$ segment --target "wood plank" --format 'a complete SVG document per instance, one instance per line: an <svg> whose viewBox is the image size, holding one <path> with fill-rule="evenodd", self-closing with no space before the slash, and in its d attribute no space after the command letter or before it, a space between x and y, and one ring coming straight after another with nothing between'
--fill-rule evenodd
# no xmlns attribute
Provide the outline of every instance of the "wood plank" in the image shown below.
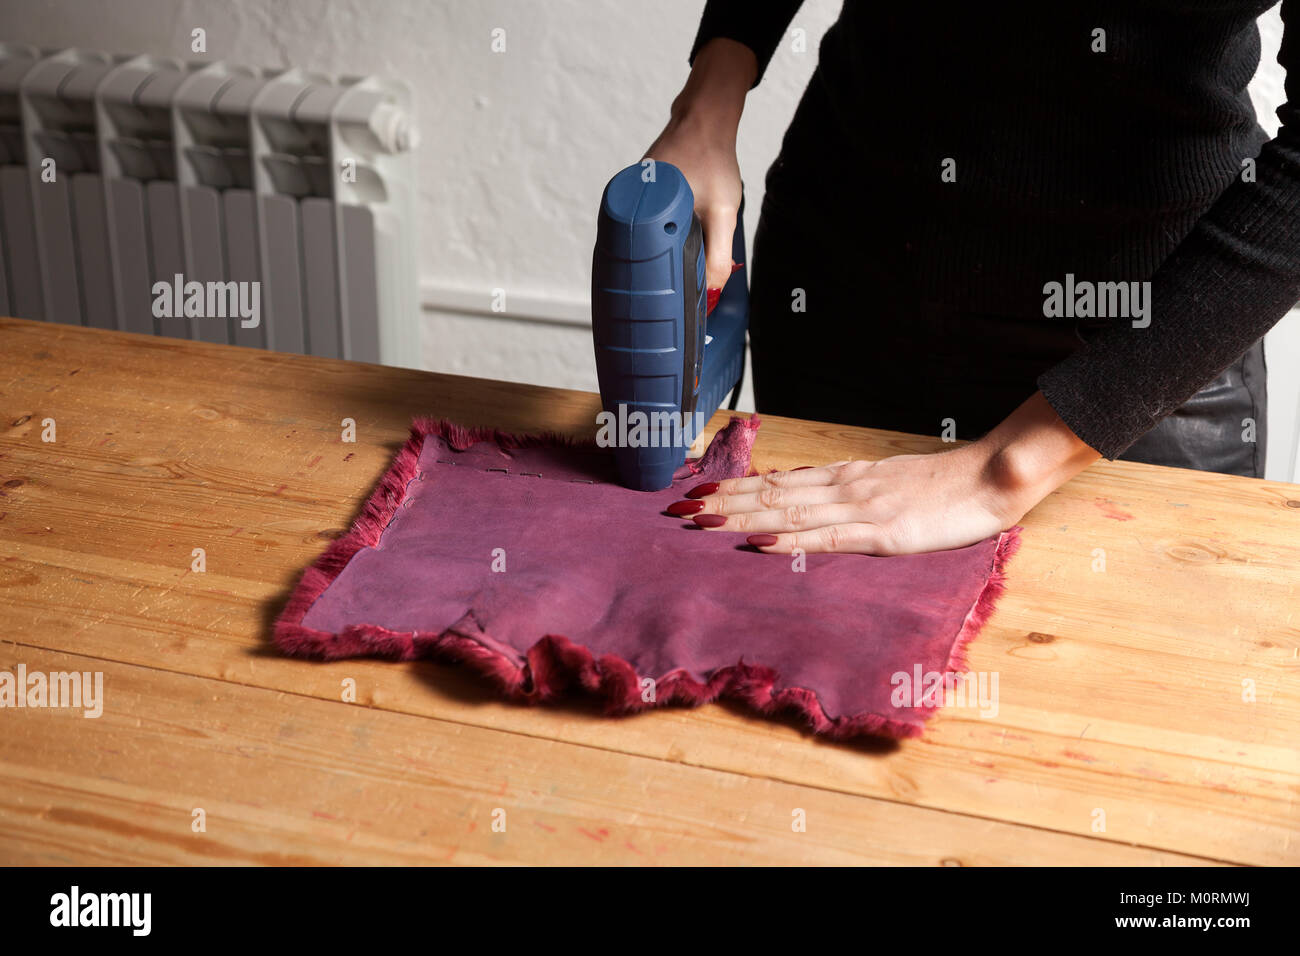
<svg viewBox="0 0 1300 956"><path fill-rule="evenodd" d="M889 750L828 744L719 706L611 722L582 709L532 710L498 703L450 668L345 661L377 707L657 758L1092 837L1092 810L1105 809L1108 828L1096 838L1244 862L1295 863L1295 797L1300 781L1293 728L1300 713L1294 609L1300 553L1300 487L1115 462L1093 467L1045 501L1026 521L1025 546L1011 565L1011 590L972 652L972 668L1000 674L998 717L941 711L923 739ZM0 342L15 359L0 426L0 625L24 643L334 699L342 666L293 663L266 653L266 626L298 573L350 519L404 435L411 415L437 413L470 423L582 433L594 427L595 396L245 350L2 320ZM755 461L769 467L938 448L929 438L770 418L760 432ZM60 425L58 444L39 443L39 420L52 413ZM337 422L348 415L359 423L357 444L341 445ZM189 574L190 550L208 549L208 573ZM1256 703L1241 701L1244 679L1256 684ZM1098 546L1105 549L1106 571L1091 570Z"/></svg>
<svg viewBox="0 0 1300 956"><path fill-rule="evenodd" d="M116 863L226 865L493 863L560 864L1014 864L1056 860L1143 865L1201 864L1205 861L1010 825L970 821L955 815L769 780L433 720L71 655L6 647L3 665L13 672L21 660L31 672L103 671L104 708L98 719L65 709L22 709L6 714L6 737L0 748L0 864ZM204 832L194 832L195 808L203 810ZM806 830L794 830L795 811L803 811Z"/></svg>

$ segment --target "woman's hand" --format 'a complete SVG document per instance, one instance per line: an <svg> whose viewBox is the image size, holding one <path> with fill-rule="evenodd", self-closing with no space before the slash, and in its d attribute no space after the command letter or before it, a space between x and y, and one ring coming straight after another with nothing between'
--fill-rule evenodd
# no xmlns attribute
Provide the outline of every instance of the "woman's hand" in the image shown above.
<svg viewBox="0 0 1300 956"><path fill-rule="evenodd" d="M682 171L695 196L695 209L703 228L707 289L720 291L732 273L731 249L742 189L736 153L736 135L745 97L757 73L757 61L751 49L735 41L720 38L710 41L697 53L688 82L673 103L670 121L646 153L646 158L670 163Z"/></svg>
<svg viewBox="0 0 1300 956"><path fill-rule="evenodd" d="M1021 517L1010 511L985 474L987 463L973 445L931 455L904 455L876 461L852 461L703 485L688 494L697 500L675 504L669 511L678 515L692 509L695 522L708 529L748 534L750 544L770 553L842 552L887 555L950 549L972 544L1013 525Z"/></svg>
<svg viewBox="0 0 1300 956"><path fill-rule="evenodd" d="M850 461L701 485L667 510L672 516L689 517L708 530L746 533L750 544L768 553L839 552L891 555L951 549L970 545L1016 524L1033 505L1100 456L1071 433L1039 392L988 435L971 444L931 455L903 455L876 461Z"/></svg>

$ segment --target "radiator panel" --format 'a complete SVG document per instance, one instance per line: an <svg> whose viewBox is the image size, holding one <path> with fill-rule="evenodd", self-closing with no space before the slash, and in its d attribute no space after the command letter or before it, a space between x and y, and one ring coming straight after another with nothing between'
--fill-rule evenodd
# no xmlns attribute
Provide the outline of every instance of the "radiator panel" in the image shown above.
<svg viewBox="0 0 1300 956"><path fill-rule="evenodd" d="M5 265L7 258L5 251L5 235L3 225L3 209L0 205L0 315L10 314L7 271Z"/></svg>
<svg viewBox="0 0 1300 956"><path fill-rule="evenodd" d="M307 354L304 332L302 290L299 205L294 199L281 196L259 196L259 211L262 225L264 292L267 309L268 339L272 349L300 354Z"/></svg>
<svg viewBox="0 0 1300 956"><path fill-rule="evenodd" d="M344 207L342 211L343 245L348 251L346 258L345 300L350 315L345 330L350 346L349 358L359 361L376 363L380 361L379 324L357 320L379 296L379 279L375 265L383 260L377 253L375 222L369 210L363 207Z"/></svg>
<svg viewBox="0 0 1300 956"><path fill-rule="evenodd" d="M254 196L250 190L231 188L222 193L223 216L225 225L224 235L229 279L242 282L257 282L260 275L257 253L258 246ZM260 304L258 325L245 327L241 321L234 321L232 329L232 344L258 348L268 348L266 337L265 302L263 297Z"/></svg>
<svg viewBox="0 0 1300 956"><path fill-rule="evenodd" d="M395 365L418 363L419 304L415 271L413 177L409 91L400 83L375 77L331 77L299 70L266 72L220 62L189 63L148 56L118 56L83 50L46 51L0 44L0 314ZM202 314L186 314L187 292L200 292ZM239 305L258 310L245 328Z"/></svg>
<svg viewBox="0 0 1300 956"><path fill-rule="evenodd" d="M39 237L43 296L46 305L44 317L48 320L68 324L81 325L81 311L78 269L69 183L61 176L52 182L42 182L33 189L34 209Z"/></svg>
<svg viewBox="0 0 1300 956"><path fill-rule="evenodd" d="M336 239L334 202L317 198L304 198L300 204L303 244L304 285L306 300L307 334L312 354L338 358L343 357L343 333L338 305L338 278L335 262Z"/></svg>
<svg viewBox="0 0 1300 956"><path fill-rule="evenodd" d="M169 319L154 320L151 290L155 280L151 273L150 242L146 216L145 191L137 181L121 179L108 182L108 204L110 223L110 252L114 267L114 278L117 309L117 328L124 331L155 335L161 328L159 322L174 321Z"/></svg>
<svg viewBox="0 0 1300 956"><path fill-rule="evenodd" d="M0 207L3 211L7 274L9 278L11 306L15 316L36 319L45 319L30 185L26 167L7 166L0 169Z"/></svg>
<svg viewBox="0 0 1300 956"><path fill-rule="evenodd" d="M188 259L185 273L187 281L224 283L226 279L222 235L222 221L220 197L216 190L208 187L183 187L184 214L184 245ZM191 334L197 340L230 345L230 317L215 313L199 318L196 326L191 326Z"/></svg>
<svg viewBox="0 0 1300 956"><path fill-rule="evenodd" d="M185 274L179 208L175 183L154 180L143 187L149 227L149 249L153 252L149 259L151 309L156 287L161 284L173 289L177 275ZM188 318L184 314L183 301L176 301L175 294L170 294L168 314L154 316L159 334L177 337L193 338L197 320ZM134 285L135 280L128 278L124 280Z"/></svg>
<svg viewBox="0 0 1300 956"><path fill-rule="evenodd" d="M76 244L82 293L83 321L87 326L104 329L114 329L115 316L112 265L109 253L109 242L103 178L99 174L81 173L73 177L72 192L76 234L79 240Z"/></svg>

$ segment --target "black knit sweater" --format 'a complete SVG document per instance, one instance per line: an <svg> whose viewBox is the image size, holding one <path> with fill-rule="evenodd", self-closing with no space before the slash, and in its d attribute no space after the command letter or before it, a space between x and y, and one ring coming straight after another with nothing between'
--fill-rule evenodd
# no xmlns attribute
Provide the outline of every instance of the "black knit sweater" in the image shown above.
<svg viewBox="0 0 1300 956"><path fill-rule="evenodd" d="M1243 354L1300 299L1300 0L1283 0L1286 31L1278 59L1287 72L1281 131L1271 142L1259 127L1246 89L1261 56L1256 18L1273 4L1267 0L1110 0L1088 3L965 3L940 6L848 1L820 47L818 74L837 112L839 142L849 142L863 180L844 184L845 194L871 191L872 227L906 247L916 281L937 301L971 309L1043 317L1046 282L1150 282L1149 320L1117 317L1092 343L1042 375L1037 384L1075 434L1105 457L1114 458ZM800 4L795 0L709 0L690 56L715 36L738 40L756 52L760 79Z"/></svg>

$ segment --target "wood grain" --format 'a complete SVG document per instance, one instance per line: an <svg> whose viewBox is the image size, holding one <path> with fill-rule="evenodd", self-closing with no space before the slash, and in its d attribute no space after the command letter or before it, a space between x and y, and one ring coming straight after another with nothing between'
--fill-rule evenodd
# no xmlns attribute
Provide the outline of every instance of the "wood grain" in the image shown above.
<svg viewBox="0 0 1300 956"><path fill-rule="evenodd" d="M102 670L108 706L100 719L49 709L14 711L0 769L0 855L8 862L297 865L393 863L676 864L723 859L729 863L967 865L1069 859L1099 864L1170 865L1200 861L1157 851L1111 847L1086 838L1006 824L979 823L951 814L766 779L428 719L59 653L25 652L27 667L47 671ZM195 832L196 810L202 810L203 831Z"/></svg>
<svg viewBox="0 0 1300 956"><path fill-rule="evenodd" d="M417 415L442 415L465 423L591 434L598 399L589 394L6 319L0 329L0 583L0 649L31 667L40 655L70 653L166 684L182 701L190 684L311 709L319 733L344 736L363 719L409 721L435 747L474 732L493 742L494 767L527 767L539 783L582 765L594 788L617 765L631 774L711 773L790 787L869 808L830 847L808 840L796 851L769 840L751 847L700 837L696 791L650 800L630 788L603 824L671 807L685 816L671 862L782 861L917 861L950 852L977 862L1126 862L1127 853L1245 863L1297 863L1299 652L1300 486L1120 463L1098 463L1031 513L999 612L971 649L971 669L999 674L998 713L941 710L922 738L896 746L832 744L720 704L609 721L584 704L538 710L503 704L453 668L360 661L325 665L286 660L268 650L268 627L300 572L350 521ZM776 467L937 449L937 439L766 417L754 453L758 467ZM152 778L142 762L116 804L68 765L42 762L7 732L0 741L0 763L22 767L24 800L140 825ZM397 860L392 844L334 847L307 822L301 843L249 824L234 841L232 863L304 853L319 861ZM32 820L6 799L0 814L0 860L51 861L69 853L69 834ZM267 789L263 805L294 821L311 820L306 803L258 776L244 785ZM78 859L137 861L115 838L92 827ZM580 834L552 850L567 862L611 859ZM110 746L124 731L105 717L78 730L90 746ZM465 795L441 794L445 807L468 807L477 764L470 759L459 771ZM918 815L905 826L859 827L884 806ZM1065 842L983 839L1005 827ZM337 702L343 677L356 679L362 707ZM226 722L234 735L258 735L251 716ZM156 861L190 859L189 850L152 848ZM169 719L182 728L200 721L179 703ZM455 840L434 831L430 861ZM342 419L356 421L356 443L340 441ZM193 548L206 551L206 573L190 571ZM55 419L57 441L40 440L46 418ZM202 749L184 772L204 778ZM264 759L293 761L270 743ZM1106 832L1093 832L1098 810L1105 812ZM936 836L918 849L918 828ZM537 863L524 852L499 859ZM7 728L21 711L0 711ZM469 850L463 861L495 858Z"/></svg>

